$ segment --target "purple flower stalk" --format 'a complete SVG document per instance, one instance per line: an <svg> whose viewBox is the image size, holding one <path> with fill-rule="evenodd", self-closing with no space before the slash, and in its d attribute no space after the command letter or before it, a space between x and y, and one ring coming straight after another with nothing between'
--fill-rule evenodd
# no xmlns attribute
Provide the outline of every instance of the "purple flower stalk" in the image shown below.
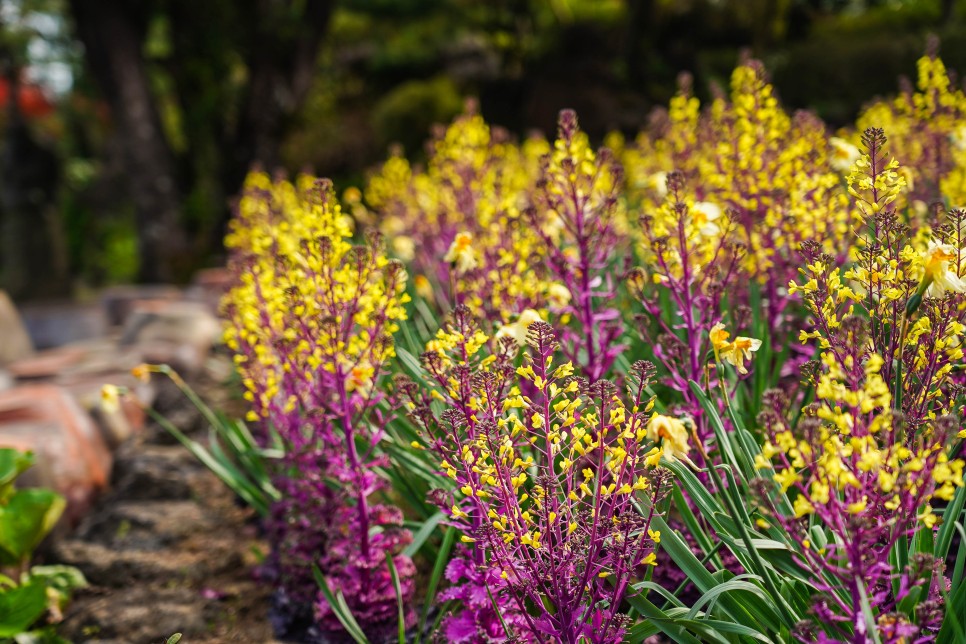
<svg viewBox="0 0 966 644"><path fill-rule="evenodd" d="M605 148L594 154L585 135L579 131L576 114L571 110L563 110L559 119L559 135L553 149L542 161L542 174L534 206L530 212L531 223L546 245L549 270L555 279L566 287L570 294L568 310L573 316L575 324L563 328L562 343L567 358L583 367L587 378L592 382L602 378L625 347L618 342L624 330L620 312L612 306L615 298L614 266L625 253L618 251L619 237L615 228L623 170L610 151ZM618 275L623 267L617 266Z"/></svg>
<svg viewBox="0 0 966 644"><path fill-rule="evenodd" d="M398 509L375 501L385 484L375 470L386 463L377 446L390 418L376 407L384 400L377 384L394 354L391 335L404 315L406 271L383 256L379 236L370 237L366 246L354 247L348 242L351 233L327 182L314 185L304 178L297 187L282 181L271 183L265 175L253 175L229 242L235 253L232 263L238 275L236 286L227 296L225 309L233 323L228 332L228 345L234 350L252 408L250 419L266 423L279 435L286 452L274 479L283 496L273 509L266 530L272 541L282 603L301 616L307 613L306 604L314 605L315 629L332 634L344 630L314 582L311 565L316 564L370 636L377 639L396 629L397 598L386 560L391 556L398 571L403 598L408 605L414 589L414 566L400 551L411 539ZM409 610L407 624L415 617Z"/></svg>
<svg viewBox="0 0 966 644"><path fill-rule="evenodd" d="M662 449L648 445L646 420L650 407L643 394L654 368L644 363L635 364L628 389L629 402L625 405L613 384L601 379L592 384L575 378L572 362L555 365L556 335L547 323L530 324L524 367L512 367L519 349L514 341L506 338L490 349L489 339L478 331L465 310L457 310L453 324L441 332L423 359L426 371L439 387L431 396L444 402L445 412L435 415L426 396L410 398L415 417L427 430L426 444L441 458L440 467L458 488L451 498L442 492L437 495L463 533L484 584L499 605L516 606L518 633L537 640L619 642L627 622L620 612L622 598L638 567L655 564L654 546L661 534L649 530L650 518L666 489L666 471L657 468ZM521 394L521 384L528 384L529 396ZM496 575L502 587L490 581Z"/></svg>

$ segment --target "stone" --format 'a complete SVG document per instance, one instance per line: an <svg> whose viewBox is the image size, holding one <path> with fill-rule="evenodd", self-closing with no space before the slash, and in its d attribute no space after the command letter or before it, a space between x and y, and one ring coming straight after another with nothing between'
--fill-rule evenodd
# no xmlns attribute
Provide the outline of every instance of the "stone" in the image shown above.
<svg viewBox="0 0 966 644"><path fill-rule="evenodd" d="M5 291L0 290L0 337L4 338L0 346L0 365L5 365L11 362L29 357L34 354L34 346L26 327L17 309Z"/></svg>
<svg viewBox="0 0 966 644"><path fill-rule="evenodd" d="M80 592L68 608L65 620L59 630L76 641L97 642L164 642L175 633L182 633L186 642L206 633L208 607L197 591L187 588L153 588L142 586L132 586L126 593L107 595L98 589Z"/></svg>
<svg viewBox="0 0 966 644"><path fill-rule="evenodd" d="M112 456L101 434L90 417L67 391L54 385L41 384L18 386L0 394L0 447L11 447L35 452L37 464L26 472L22 480L24 484L49 487L64 495L68 502L67 517L72 524L78 520L90 506L97 494L106 488L110 475Z"/></svg>
<svg viewBox="0 0 966 644"><path fill-rule="evenodd" d="M212 312L217 314L223 298L230 288L235 278L226 267L210 268L201 270L196 273L186 294L189 299L204 303Z"/></svg>
<svg viewBox="0 0 966 644"><path fill-rule="evenodd" d="M228 552L219 543L217 552L208 551L178 542L179 547L161 550L117 549L108 545L71 538L54 544L53 551L58 561L81 569L90 583L95 585L118 588L131 586L140 581L145 582L164 578L172 583L199 583L212 575L245 565L242 556L236 552Z"/></svg>
<svg viewBox="0 0 966 644"><path fill-rule="evenodd" d="M213 518L204 512L198 504L190 500L144 502L140 501L121 500L112 502L98 513L88 516L76 533L76 537L87 541L106 545L116 551L127 550L154 551L174 546L182 539L194 533L204 533L213 528Z"/></svg>
<svg viewBox="0 0 966 644"><path fill-rule="evenodd" d="M196 302L144 302L139 305L125 326L121 340L121 347L133 346L138 350L144 362L167 364L186 375L199 373L213 346L219 342L222 334L222 327L219 321L204 304Z"/></svg>
<svg viewBox="0 0 966 644"><path fill-rule="evenodd" d="M15 380L8 370L0 368L0 392L5 391L15 386Z"/></svg>
<svg viewBox="0 0 966 644"><path fill-rule="evenodd" d="M38 349L49 349L89 339L103 337L108 330L106 317L102 309L95 304L80 304L72 302L63 303L32 303L21 307L21 315L34 346Z"/></svg>
<svg viewBox="0 0 966 644"><path fill-rule="evenodd" d="M120 285L105 289L101 294L100 301L109 325L114 326L122 326L127 322L128 318L135 309L144 302L160 301L158 302L180 300L182 296L181 290L173 286L163 285Z"/></svg>
<svg viewBox="0 0 966 644"><path fill-rule="evenodd" d="M136 447L137 454L130 454L132 449L122 448L118 455L112 484L117 494L137 502L163 500L187 500L193 497L193 484L199 476L204 474L203 468L194 457L179 445L142 445Z"/></svg>
<svg viewBox="0 0 966 644"><path fill-rule="evenodd" d="M77 347L66 346L39 352L31 356L19 359L8 364L7 370L15 377L22 380L27 379L35 379L52 378L74 366L84 358L86 354L84 349Z"/></svg>

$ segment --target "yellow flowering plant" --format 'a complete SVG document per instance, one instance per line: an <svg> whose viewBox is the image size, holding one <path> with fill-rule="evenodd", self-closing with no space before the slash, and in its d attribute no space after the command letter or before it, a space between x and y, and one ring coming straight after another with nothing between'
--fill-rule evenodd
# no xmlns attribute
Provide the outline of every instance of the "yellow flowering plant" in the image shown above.
<svg viewBox="0 0 966 644"><path fill-rule="evenodd" d="M962 95L936 56L920 60L918 89L868 109L859 120L889 126L892 156L881 129L830 131L815 115L783 108L760 63L743 59L728 87L702 107L685 77L680 91L632 142L613 134L598 149L570 110L561 113L557 138L518 141L471 109L434 134L424 166L395 154L339 203L330 184L301 176L293 182L252 173L227 240L234 282L225 300L226 343L233 352L255 437L278 436L279 455L255 504L264 516L282 622L361 642L440 635L451 642L546 641L613 643L663 634L680 641L957 641L956 617L966 605L966 550L955 543L966 499L960 450L966 298L966 213L959 209L966 158ZM415 581L426 578L426 599L416 620ZM103 403L114 406L121 391L107 387Z"/></svg>
<svg viewBox="0 0 966 644"><path fill-rule="evenodd" d="M649 414L653 405L644 392L654 368L644 363L634 365L628 384L626 404L611 382L581 380L572 362L557 362L558 347L552 326L538 321L529 325L524 363L516 369L510 360L518 351L512 339L493 340L477 328L467 308L457 309L451 324L430 342L422 362L434 389L420 395L411 383L404 383L413 413L425 429L425 445L440 457L440 469L453 481L453 489L435 497L461 531L473 568L488 571L483 578L466 573L465 585L485 584L501 614L527 638L596 642L617 641L625 631L628 619L621 614L621 601L638 568L656 565L655 548L661 537L649 525L666 491L666 472L659 467L660 458L687 458L687 437L678 422ZM481 629L493 618L479 609L472 618ZM461 571L468 565L455 559L454 568Z"/></svg>

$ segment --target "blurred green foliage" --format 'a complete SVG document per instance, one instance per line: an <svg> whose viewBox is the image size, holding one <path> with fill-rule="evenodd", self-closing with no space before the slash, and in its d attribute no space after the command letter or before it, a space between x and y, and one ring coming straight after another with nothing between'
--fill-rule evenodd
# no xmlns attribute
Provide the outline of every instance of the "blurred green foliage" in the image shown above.
<svg viewBox="0 0 966 644"><path fill-rule="evenodd" d="M552 130L560 108L576 107L584 129L599 141L612 128L631 134L646 124L651 107L664 105L677 88L678 73L688 70L700 98L710 97L713 83L723 87L743 50L763 59L784 102L794 108L813 108L833 126L849 122L866 100L896 91L898 76L912 74L930 33L940 35L943 57L952 69L966 70L966 0L493 0L345 0L335 3L307 94L292 116L279 122L277 154L261 161L293 172L306 167L348 185L360 185L365 173L397 142L409 156L420 158L432 124L447 121L475 96L486 119L522 136L529 128ZM173 0L143 3L146 23L142 52L166 145L176 157L181 206L179 218L197 261L220 262L218 240L229 200L237 190L237 173L228 172L233 154L227 132L241 124L241 109L252 73L243 6L228 0L206 2L189 21L183 12L195 5ZM9 9L0 13L0 49L17 52L27 69L50 63L32 58L30 42L40 37L58 41L45 52L73 70L73 89L58 99L58 112L31 123L32 130L58 153L64 168L58 199L72 279L81 284L131 281L138 272L138 229L126 187L131 180L118 149L117 126L89 72L73 30L67 0L13 0L20 11L50 18L45 33L12 25ZM273 15L270 28L283 35L299 28L295 2L290 14Z"/></svg>

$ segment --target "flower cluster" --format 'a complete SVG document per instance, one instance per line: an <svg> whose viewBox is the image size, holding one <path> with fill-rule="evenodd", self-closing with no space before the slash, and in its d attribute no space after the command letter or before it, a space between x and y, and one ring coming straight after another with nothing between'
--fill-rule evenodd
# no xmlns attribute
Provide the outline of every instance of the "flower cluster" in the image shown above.
<svg viewBox="0 0 966 644"><path fill-rule="evenodd" d="M653 369L644 362L633 366L626 405L614 384L602 379L590 384L576 377L573 363L554 360L559 348L551 325L535 321L529 328L523 366L512 367L519 348L510 341L495 342L476 328L466 310L458 310L451 325L435 339L422 359L430 378L437 386L427 398L410 400L414 414L425 426L427 447L439 455L441 468L453 482L451 520L462 528L477 569L495 571L499 579L488 579L486 591L500 604L509 606L517 634L539 641L619 642L625 629L620 602L638 567L655 564L660 534L649 529L650 519L666 489L665 472L657 466L663 454L669 458L687 453L686 437L666 422L648 422L651 405L644 392ZM441 399L444 411L434 414L429 399Z"/></svg>
<svg viewBox="0 0 966 644"><path fill-rule="evenodd" d="M932 41L929 53L918 60L916 87L906 86L895 99L872 104L858 119L857 128L859 133L871 127L884 129L891 136L893 153L903 167L906 184L902 197L903 206L908 205L923 220L931 204L948 199L954 207L966 207L966 189L962 181L966 171L966 159L963 155L966 114L966 93L956 87L942 61L936 54L938 43Z"/></svg>
<svg viewBox="0 0 966 644"><path fill-rule="evenodd" d="M948 411L942 391L956 363L962 359L961 339L966 327L966 313L963 309L966 267L961 259L966 243L963 212L954 211L931 234L911 233L895 206L907 184L896 161L884 152L885 137L881 130L869 129L863 137L868 152L858 159L849 178L849 189L866 218L854 249L855 261L845 272L835 265L834 258L822 253L815 243L803 245L806 262L801 283L789 283L790 291L801 293L815 321L815 330L799 334L803 342L815 337L822 350L831 348L831 337L847 318L860 313L872 321L868 339L873 351L883 358L882 376L895 398L894 404L914 427Z"/></svg>
<svg viewBox="0 0 966 644"><path fill-rule="evenodd" d="M831 338L815 383L817 401L793 429L784 419L785 410L776 404L761 413L769 434L756 465L777 484L774 519L798 542L801 564L817 572L815 586L824 592L814 608L815 618L845 641L872 642L872 630L882 627L870 623L862 607L869 603L879 615L896 615L912 584L927 583L933 570L894 589L899 576L889 559L897 540L914 532L919 524L931 529L938 523L930 502L951 500L957 487L963 486L963 461L950 459L947 442L954 434L955 420L941 416L917 431L891 405L889 389L881 374L883 359L869 349L866 324L859 317L846 318ZM914 615L897 616L918 635Z"/></svg>
<svg viewBox="0 0 966 644"><path fill-rule="evenodd" d="M693 227L700 232L700 238L689 240L690 261L701 264L717 254L721 243L740 252L740 257L717 261L719 265L738 260L739 277L760 285L761 314L772 333L786 332L785 309L790 301L783 285L796 274L798 245L805 240L815 240L823 245L823 250L837 257L845 257L847 233L854 217L841 182L840 147L826 137L824 124L810 113L787 114L780 105L759 61L747 60L732 75L730 97L718 95L704 111L690 92L690 83L685 77L680 94L672 100L668 111L655 119L653 127L620 153L628 178L628 195L645 215L662 212L668 192L667 177L673 171L680 172L691 191L689 209ZM653 245L653 237L664 237L660 225L655 232L645 227L645 246ZM660 266L652 266L657 275L667 274ZM661 214L652 217L659 224ZM644 257L654 256L645 249Z"/></svg>
<svg viewBox="0 0 966 644"><path fill-rule="evenodd" d="M682 395L681 411L695 423L697 439L702 445L710 434L699 403L689 388L689 381L702 382L707 379L707 356L712 347L717 352L718 346L710 330L722 324L722 295L736 274L738 253L728 244L726 231L729 226L717 205L706 202L695 202L685 195L684 175L673 171L666 179L667 187L665 202L654 215L641 215L641 225L645 233L645 260L652 270L649 279L647 270L639 268L628 273L628 282L649 317L639 329L647 341L654 346L654 355L666 368L668 384ZM666 294L673 304L670 308L663 304L661 297L653 298L653 289ZM741 372L747 373L741 362Z"/></svg>
<svg viewBox="0 0 966 644"><path fill-rule="evenodd" d="M228 240L235 283L225 302L227 332L253 421L285 446L273 482L280 495L266 521L282 632L310 624L315 639L367 638L376 642L429 633L433 617L447 642L616 642L662 631L677 642L718 636L769 641L930 642L948 625L962 583L961 562L946 579L966 496L960 450L966 323L966 211L946 206L966 206L966 101L935 54L921 59L918 88L870 107L859 120L877 127L832 134L813 114L784 110L758 61L742 61L728 88L702 107L684 76L680 91L633 142L613 134L596 150L570 110L561 112L557 139L517 142L470 109L432 138L424 168L394 155L359 189L346 190L344 213L327 182L250 177ZM433 603L415 612L416 565L438 555L425 587ZM405 497L410 524L388 499ZM333 594L319 590L312 569L317 566ZM381 231L361 236L358 224Z"/></svg>
<svg viewBox="0 0 966 644"><path fill-rule="evenodd" d="M869 152L856 160L849 178L850 191L866 218L854 266L843 273L814 243L804 248L803 282L790 284L790 290L801 292L814 319L814 330L801 332L802 341L816 340L822 357L808 372L817 400L794 428L786 422L779 395L761 417L769 435L756 464L778 485L775 518L798 541L804 565L823 572L816 586L825 591L814 616L845 640L863 642L886 636L900 625L908 635L929 637L928 624L900 610L911 585L928 583L934 572L930 565L923 575L896 585L901 574L890 562L893 546L921 525L931 530L939 521L930 504L950 501L957 487L963 487L963 462L952 457L949 442L958 430L955 419L946 415L952 402L945 386L953 363L961 359L963 283L960 278L959 217L944 227L944 236L921 247L899 221L894 205L906 183L895 162L882 151L886 139L880 130L869 129L862 138ZM878 615L891 615L890 620L871 623L864 606L871 605Z"/></svg>
<svg viewBox="0 0 966 644"><path fill-rule="evenodd" d="M385 459L374 450L389 419L377 406L384 397L378 386L386 361L394 355L392 334L404 316L406 273L400 264L385 259L379 238L370 238L366 246L352 246L350 222L333 197L330 184L302 176L295 185L255 173L250 178L228 241L237 282L223 304L230 321L225 340L234 353L252 409L249 419L262 422L282 439L286 451L276 484L284 496L273 512L268 532L273 541L283 603L303 614L307 600L315 604L314 623L324 631L340 631L341 626L311 577L314 564L340 589L350 607L365 620L369 632L392 629L396 614L396 594L386 562L387 554L395 559L404 595L412 595L414 567L399 551L411 538L398 508L372 501L384 483L375 470Z"/></svg>
<svg viewBox="0 0 966 644"><path fill-rule="evenodd" d="M364 195L370 210L360 209L365 219L379 222L380 229L390 237L394 255L411 264L417 289L427 300L436 301L441 310L461 302L477 313L499 323L509 323L526 310L564 307L569 299L567 291L546 278L544 247L524 213L535 182L534 168L548 147L545 141L535 139L522 146L513 145L504 131L489 128L480 116L470 111L437 136L432 145L426 172L415 171L403 157L392 156L370 180Z"/></svg>
<svg viewBox="0 0 966 644"><path fill-rule="evenodd" d="M543 158L540 184L530 217L547 250L547 264L552 274L566 289L567 310L576 322L576 329L568 326L563 329L563 341L568 358L584 367L591 383L604 376L623 347L620 343L623 328L619 311L611 306L615 296L614 266L620 266L619 236L617 227L620 216L619 190L623 179L621 167L607 148L594 153L585 134L579 130L575 112L565 109L560 115L559 134L552 153Z"/></svg>

